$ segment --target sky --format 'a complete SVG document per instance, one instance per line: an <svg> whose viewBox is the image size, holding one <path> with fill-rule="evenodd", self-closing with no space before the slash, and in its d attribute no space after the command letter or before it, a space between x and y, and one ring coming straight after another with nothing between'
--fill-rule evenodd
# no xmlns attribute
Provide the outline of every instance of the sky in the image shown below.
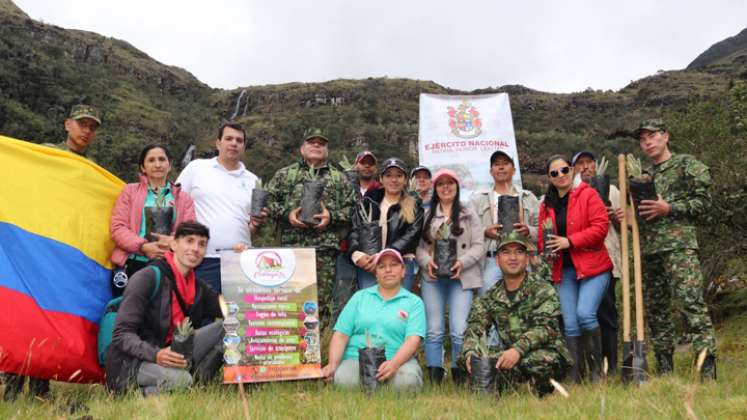
<svg viewBox="0 0 747 420"><path fill-rule="evenodd" d="M747 2L740 0L660 0L469 1L313 0L260 1L250 0L130 0L123 2L84 0L13 0L32 18L66 28L87 30L126 41L162 63L182 67L212 87L230 89L246 86L295 82L320 82L342 78L390 77L430 80L447 87L464 90L519 84L542 91L562 93L591 89L617 90L638 79L663 70L682 69L712 44L735 35L747 26Z"/></svg>

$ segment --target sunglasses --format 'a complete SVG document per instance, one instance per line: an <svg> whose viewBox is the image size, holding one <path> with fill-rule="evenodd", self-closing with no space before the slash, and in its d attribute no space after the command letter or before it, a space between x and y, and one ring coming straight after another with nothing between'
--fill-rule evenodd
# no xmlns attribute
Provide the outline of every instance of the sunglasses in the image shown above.
<svg viewBox="0 0 747 420"><path fill-rule="evenodd" d="M561 168L558 170L553 170L549 172L550 176L553 178L555 178L561 175L561 174L565 175L569 173L570 171L570 167L566 166L566 167Z"/></svg>

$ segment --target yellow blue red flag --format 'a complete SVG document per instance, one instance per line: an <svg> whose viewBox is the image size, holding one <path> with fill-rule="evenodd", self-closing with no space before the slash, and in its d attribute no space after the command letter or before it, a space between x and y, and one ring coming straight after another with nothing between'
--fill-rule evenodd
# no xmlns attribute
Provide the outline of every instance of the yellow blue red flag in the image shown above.
<svg viewBox="0 0 747 420"><path fill-rule="evenodd" d="M120 179L88 160L69 152L0 136L0 332L0 371L62 381L85 382L100 382L104 375L98 363L96 340L98 325L106 303L111 299L109 257L114 245L108 233L112 208L124 184Z"/></svg>

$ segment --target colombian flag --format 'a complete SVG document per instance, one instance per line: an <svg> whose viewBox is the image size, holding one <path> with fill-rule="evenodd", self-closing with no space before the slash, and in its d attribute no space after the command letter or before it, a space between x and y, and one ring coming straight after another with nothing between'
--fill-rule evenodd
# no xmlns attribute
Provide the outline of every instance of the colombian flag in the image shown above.
<svg viewBox="0 0 747 420"><path fill-rule="evenodd" d="M121 180L95 164L72 153L0 136L0 371L62 381L83 382L100 382L104 374L97 361L97 338L98 324L106 304L111 298L110 286L111 266L108 258L114 246L109 233L109 223L113 205L124 184Z"/></svg>

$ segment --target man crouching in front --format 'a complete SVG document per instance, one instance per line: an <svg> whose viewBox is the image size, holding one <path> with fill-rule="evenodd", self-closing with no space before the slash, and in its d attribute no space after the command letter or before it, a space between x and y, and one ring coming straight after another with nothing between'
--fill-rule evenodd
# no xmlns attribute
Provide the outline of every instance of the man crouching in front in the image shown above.
<svg viewBox="0 0 747 420"><path fill-rule="evenodd" d="M136 273L129 281L117 314L111 345L106 358L106 372L107 388L121 394L136 385L146 396L189 387L195 382L205 381L215 376L221 365L222 355L222 322L217 320L196 330L194 334L192 357L187 357L171 349L174 335L186 317L196 320L221 318L218 296L202 281L195 278L194 268L202 263L209 237L208 227L196 222L184 222L177 227L169 252Z"/></svg>

